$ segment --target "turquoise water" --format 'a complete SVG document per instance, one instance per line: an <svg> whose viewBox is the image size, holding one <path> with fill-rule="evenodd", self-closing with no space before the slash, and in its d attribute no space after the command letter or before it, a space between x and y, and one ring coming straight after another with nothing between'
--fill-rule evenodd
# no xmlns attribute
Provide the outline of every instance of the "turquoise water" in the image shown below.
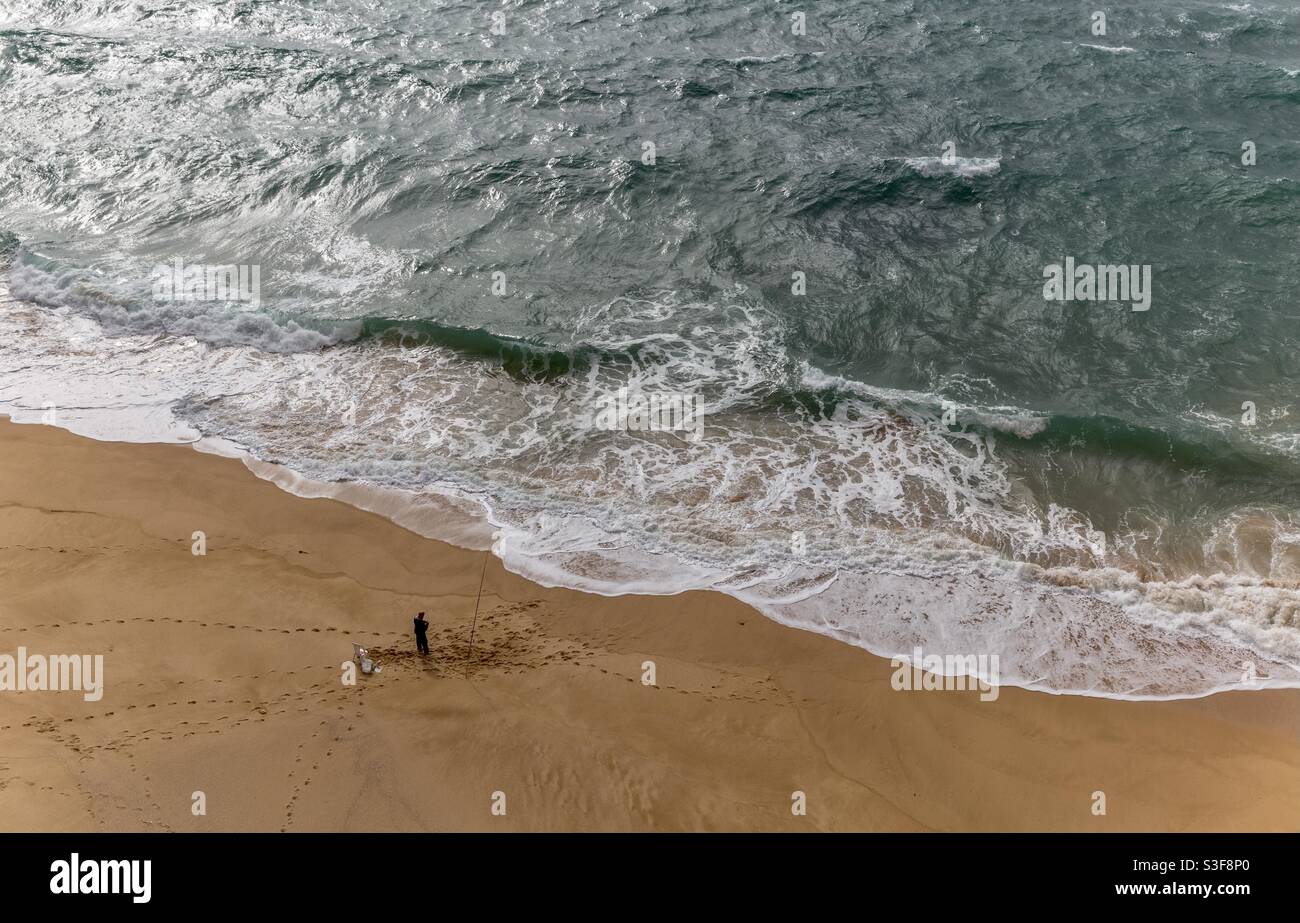
<svg viewBox="0 0 1300 923"><path fill-rule="evenodd" d="M887 653L922 642L1002 653L1004 678L1045 688L1122 695L1194 694L1233 683L1245 659L1277 685L1299 678L1300 570L1300 260L1300 12L1291 4L1159 0L1109 7L1104 36L1077 3L829 1L807 6L804 34L794 34L796 3L529 2L505 8L504 35L480 3L0 2L0 223L9 265L0 401L22 419L59 406L62 424L108 438L220 438L310 477L472 499L506 540L509 565L536 578L610 592L724 588L779 617ZM618 388L698 398L705 414L702 436L601 430L594 414ZM1044 270L1065 262L1151 267L1149 309L1123 301L1045 301ZM153 272L179 258L187 265L257 265L260 300L159 301ZM981 617L880 582L899 579L970 587L989 580L1016 599L1068 599L1054 616ZM1092 617L1097 634L1061 663L1042 659Z"/></svg>

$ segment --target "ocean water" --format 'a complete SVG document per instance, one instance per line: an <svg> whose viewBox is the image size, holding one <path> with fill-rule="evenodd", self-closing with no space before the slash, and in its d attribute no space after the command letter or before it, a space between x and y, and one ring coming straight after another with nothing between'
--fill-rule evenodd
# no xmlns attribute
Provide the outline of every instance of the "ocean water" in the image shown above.
<svg viewBox="0 0 1300 923"><path fill-rule="evenodd" d="M427 534L498 551L509 568L538 580L609 594L714 588L751 602L772 618L884 653L998 654L1002 682L1044 690L1130 698L1194 696L1226 688L1300 685L1300 12L1294 3L1151 0L1107 6L1105 35L1078 3L992 0L819 0L818 4L734 2L227 2L195 0L0 0L0 412L110 440L183 441L243 456L258 473L302 494L341 496ZM1045 299L1046 268L1071 263L1151 267L1150 303ZM700 432L602 429L600 413L622 393L682 396L702 411ZM187 300L159 288L159 267L246 266L248 285Z"/></svg>

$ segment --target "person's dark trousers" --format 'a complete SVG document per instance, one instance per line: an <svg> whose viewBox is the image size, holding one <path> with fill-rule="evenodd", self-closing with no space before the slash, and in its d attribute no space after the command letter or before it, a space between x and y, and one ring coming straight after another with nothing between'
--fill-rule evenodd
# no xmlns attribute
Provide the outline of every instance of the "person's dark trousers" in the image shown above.
<svg viewBox="0 0 1300 923"><path fill-rule="evenodd" d="M426 635L422 634L417 634L416 637L418 651L423 654L427 654L430 652Z"/></svg>

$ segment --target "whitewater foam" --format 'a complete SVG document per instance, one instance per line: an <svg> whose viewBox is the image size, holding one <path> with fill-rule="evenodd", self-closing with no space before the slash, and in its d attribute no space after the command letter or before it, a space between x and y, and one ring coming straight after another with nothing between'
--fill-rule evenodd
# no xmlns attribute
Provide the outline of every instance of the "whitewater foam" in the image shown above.
<svg viewBox="0 0 1300 923"><path fill-rule="evenodd" d="M1073 44L1080 47L1093 49L1113 54L1124 54L1135 53L1137 49L1127 46L1113 46L1090 43L1080 43L1070 42L1067 44Z"/></svg>
<svg viewBox="0 0 1300 923"><path fill-rule="evenodd" d="M904 158L904 164L925 176L934 176L946 174L968 177L994 174L1001 169L1000 158L944 157L925 156Z"/></svg>
<svg viewBox="0 0 1300 923"><path fill-rule="evenodd" d="M355 339L360 333L360 324L356 322L343 323L327 333L304 327L292 318L280 323L262 312L241 310L232 305L178 301L156 301L132 300L92 287L75 275L48 271L37 266L20 262L14 266L10 276L10 289L14 297L45 306L68 309L98 322L104 335L163 333L176 336L190 336L206 344L217 346L251 346L264 351L280 353L307 352Z"/></svg>
<svg viewBox="0 0 1300 923"><path fill-rule="evenodd" d="M1257 664L1261 685L1292 685L1288 662L1299 662L1290 551L1278 550L1273 573L1149 582L1106 562L1117 554L1084 517L1055 505L1039 513L1017 490L991 434L1025 440L1043 432L1050 418L1016 408L950 403L956 424L944 425L938 395L875 388L824 373L784 354L776 322L738 291L716 305L686 301L670 293L593 307L574 327L595 358L558 383L501 375L490 362L436 344L396 345L370 340L309 352L264 351L246 343L206 344L164 328L113 327L64 300L53 311L0 296L0 406L21 422L39 422L45 403L58 404L57 424L96 438L194 442L199 449L240 456L254 473L302 496L329 496L384 516L418 533L478 549L495 542L508 569L539 582L609 595L711 589L731 594L784 624L828 634L888 657L920 646L998 653L1005 683L1052 691L1139 698L1198 695L1237 684L1244 659ZM696 446L653 434L601 433L589 424L599 396L619 386L698 393L709 416L709 437ZM791 550L795 532L806 534L806 548Z"/></svg>

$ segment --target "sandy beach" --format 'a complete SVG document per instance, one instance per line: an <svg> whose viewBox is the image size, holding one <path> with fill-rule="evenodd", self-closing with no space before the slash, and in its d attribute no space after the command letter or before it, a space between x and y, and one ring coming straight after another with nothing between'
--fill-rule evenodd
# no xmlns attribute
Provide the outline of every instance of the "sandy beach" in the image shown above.
<svg viewBox="0 0 1300 923"><path fill-rule="evenodd" d="M607 598L537 586L503 570L497 558L432 541L337 501L297 498L256 477L240 462L178 446L99 443L49 427L0 424L0 653L103 654L104 694L95 702L75 692L4 692L0 699L0 825L6 831L951 831L1294 830L1300 826L1300 691L1241 692L1177 702L1122 702L1003 689L996 701L981 701L977 692L895 692L888 661L824 637L779 626L723 594ZM383 673L342 682L353 641L369 646ZM417 656L409 627L417 609L428 612L432 657ZM191 553L196 530L206 533L206 555ZM804 792L806 815L792 813L794 792ZM476 623L475 595L486 562L485 584ZM641 682L647 661L654 663L656 686ZM1106 814L1092 811L1097 791L1105 792Z"/></svg>

